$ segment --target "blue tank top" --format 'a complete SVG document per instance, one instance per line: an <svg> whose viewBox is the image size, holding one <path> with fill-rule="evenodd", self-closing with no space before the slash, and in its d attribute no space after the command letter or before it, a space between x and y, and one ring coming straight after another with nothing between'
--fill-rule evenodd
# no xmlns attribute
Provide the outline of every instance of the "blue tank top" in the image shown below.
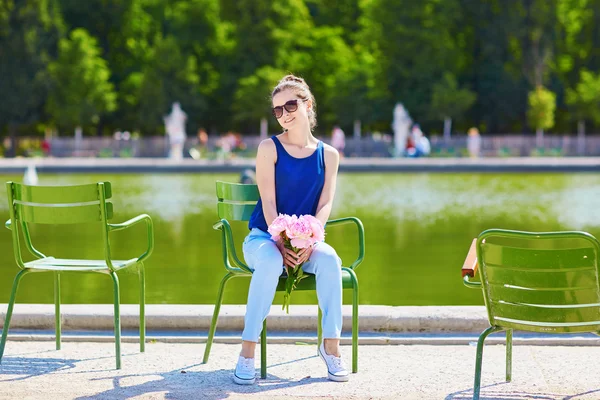
<svg viewBox="0 0 600 400"><path fill-rule="evenodd" d="M288 153L276 136L272 136L277 152L277 160L275 164L275 179L276 205L278 214L299 215L308 214L315 216L325 180L325 165L323 143L319 141L315 152L310 156L303 158L295 158ZM268 227L263 213L262 202L260 198L249 220L249 229L258 228L266 232Z"/></svg>

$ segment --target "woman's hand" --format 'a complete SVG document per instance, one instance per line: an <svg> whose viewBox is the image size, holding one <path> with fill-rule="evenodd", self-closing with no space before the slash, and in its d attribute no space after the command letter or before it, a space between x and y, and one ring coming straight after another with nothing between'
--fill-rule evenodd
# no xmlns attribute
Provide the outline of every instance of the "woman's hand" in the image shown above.
<svg viewBox="0 0 600 400"><path fill-rule="evenodd" d="M286 249L282 244L278 244L279 249L283 257L284 261L284 265L292 268L306 261L310 258L313 248L311 247L304 249L300 249L297 254L291 249Z"/></svg>
<svg viewBox="0 0 600 400"><path fill-rule="evenodd" d="M313 249L313 245L309 247L304 249L300 249L298 253L297 254L297 260L298 258L297 264L300 264L307 261L310 257L312 253Z"/></svg>
<svg viewBox="0 0 600 400"><path fill-rule="evenodd" d="M284 260L284 264L286 267L290 267L292 268L298 265L297 256L295 252L291 249L284 248L284 253L282 253Z"/></svg>

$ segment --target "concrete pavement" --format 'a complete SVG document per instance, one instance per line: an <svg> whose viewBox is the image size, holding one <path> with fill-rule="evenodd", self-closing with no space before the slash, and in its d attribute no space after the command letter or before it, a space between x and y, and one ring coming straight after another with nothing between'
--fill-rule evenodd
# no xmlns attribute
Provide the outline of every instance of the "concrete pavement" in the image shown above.
<svg viewBox="0 0 600 400"><path fill-rule="evenodd" d="M123 344L123 369L114 370L114 345L110 343L64 343L61 351L55 351L52 342L16 342L10 341L0 368L0 399L287 399L471 399L474 372L475 346L385 345L364 345L359 347L359 372L351 376L350 383L335 383L327 380L325 367L317 356L315 345L293 345L269 344L268 349L268 378L248 387L235 385L231 380L231 373L239 352L239 344L214 344L208 364L201 364L204 344L148 343L145 354L139 354L137 344ZM513 349L513 379L511 383L504 383L504 345L490 345L485 348L482 381L482 399L600 399L599 367L600 347L580 347L515 345ZM351 351L350 346L342 346L343 357L349 365Z"/></svg>

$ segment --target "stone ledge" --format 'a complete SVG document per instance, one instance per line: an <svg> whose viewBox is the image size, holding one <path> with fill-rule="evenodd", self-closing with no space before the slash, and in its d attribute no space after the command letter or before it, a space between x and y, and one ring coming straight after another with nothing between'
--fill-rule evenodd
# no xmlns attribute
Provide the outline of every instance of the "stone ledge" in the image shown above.
<svg viewBox="0 0 600 400"><path fill-rule="evenodd" d="M425 332L434 333L457 332L480 332L488 326L486 309L482 306L383 306L361 305L359 309L359 328L361 332ZM146 306L146 325L148 330L209 330L214 305L169 305L151 304ZM113 328L113 306L109 304L98 304L82 305L62 304L61 309L62 330L109 330ZM317 321L317 305L290 305L290 315L286 314L279 305L273 305L267 321L269 331L316 331ZM54 327L54 304L16 304L10 325L10 329L50 329ZM222 305L217 330L239 331L243 329L245 305ZM121 308L121 323L123 329L136 329L139 323L138 305L124 304ZM343 309L343 330L351 330L351 306L345 305ZM6 314L7 304L0 304L0 319L3 323Z"/></svg>

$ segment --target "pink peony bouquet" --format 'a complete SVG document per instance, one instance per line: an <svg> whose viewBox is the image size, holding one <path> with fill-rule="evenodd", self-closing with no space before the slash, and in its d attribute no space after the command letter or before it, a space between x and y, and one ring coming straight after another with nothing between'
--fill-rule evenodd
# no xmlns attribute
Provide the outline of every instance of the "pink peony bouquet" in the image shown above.
<svg viewBox="0 0 600 400"><path fill-rule="evenodd" d="M304 249L313 246L316 242L323 241L325 233L323 225L318 219L311 215L302 215L298 217L295 215L280 214L268 227L268 232L273 240L284 247L298 253L300 249ZM302 279L307 278L302 269L302 263L292 268L286 266L287 277L285 285L285 291L283 305L282 309L286 309L289 314L289 307L292 291Z"/></svg>

